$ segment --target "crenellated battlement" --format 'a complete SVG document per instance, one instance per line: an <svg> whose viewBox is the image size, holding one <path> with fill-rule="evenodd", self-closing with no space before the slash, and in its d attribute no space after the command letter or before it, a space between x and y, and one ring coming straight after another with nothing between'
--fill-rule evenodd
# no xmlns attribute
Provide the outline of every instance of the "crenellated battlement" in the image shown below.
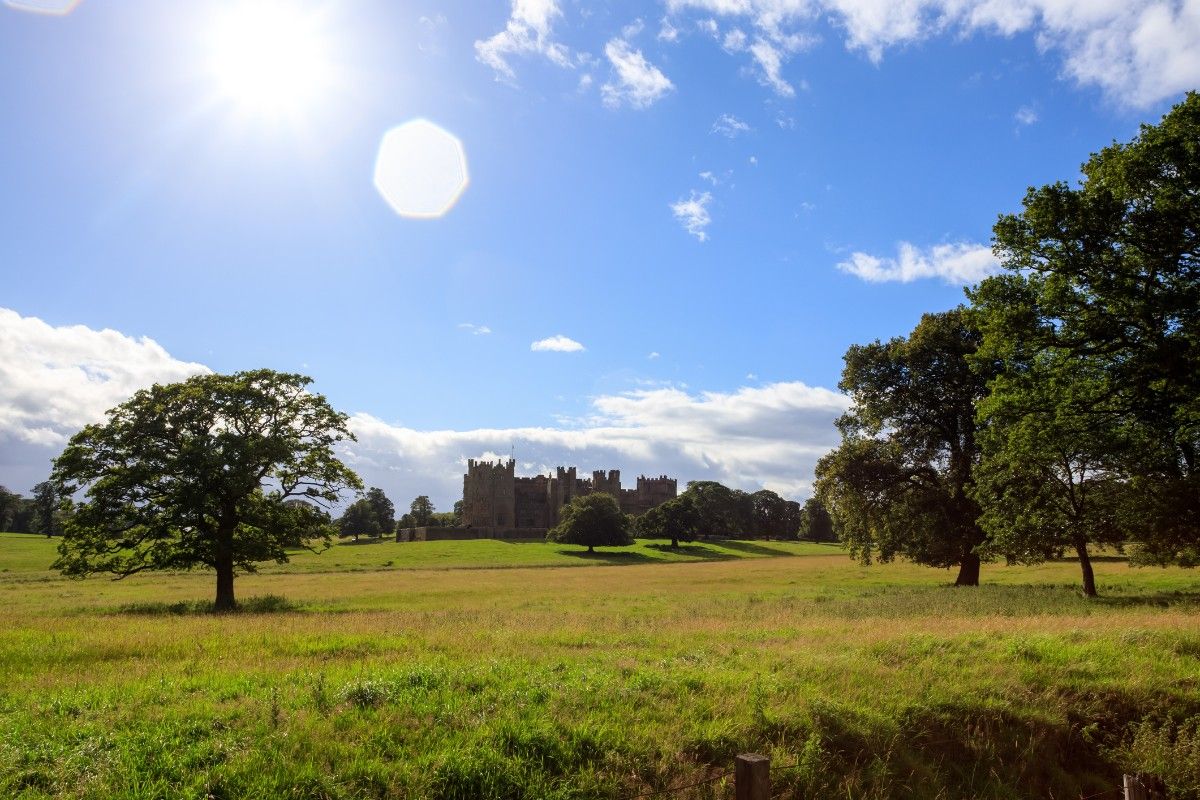
<svg viewBox="0 0 1200 800"><path fill-rule="evenodd" d="M521 528L549 528L557 524L561 508L576 497L598 492L610 494L618 501L624 513L637 515L675 497L677 493L677 480L663 475L656 478L638 477L635 489L622 489L620 470L593 470L590 479L580 479L576 467L557 467L552 475L515 477L515 460L489 461L468 459L464 481L463 510L464 524L471 527L501 529L508 527Z"/></svg>

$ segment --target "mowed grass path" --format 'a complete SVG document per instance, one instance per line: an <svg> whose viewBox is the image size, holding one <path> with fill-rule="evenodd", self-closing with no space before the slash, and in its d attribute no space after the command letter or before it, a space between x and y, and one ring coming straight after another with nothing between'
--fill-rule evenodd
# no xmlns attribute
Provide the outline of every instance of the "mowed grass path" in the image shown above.
<svg viewBox="0 0 1200 800"><path fill-rule="evenodd" d="M676 553L654 542L587 558L564 546L483 541L345 545L237 580L239 597L282 596L281 611L227 616L171 612L172 602L212 599L213 577L204 573L67 581L48 571L55 543L38 537L0 535L0 796L172 798L624 797L719 777L673 797L729 797L726 772L736 751L757 750L773 757L777 797L1077 797L1113 788L1121 770L1146 768L1166 775L1183 797L1200 772L1200 576L1194 570L1133 570L1117 559L1097 564L1102 599L1080 598L1077 565L1068 561L1034 568L986 567L979 589L953 589L952 574L903 564L861 567L831 546L753 542L691 545Z"/></svg>

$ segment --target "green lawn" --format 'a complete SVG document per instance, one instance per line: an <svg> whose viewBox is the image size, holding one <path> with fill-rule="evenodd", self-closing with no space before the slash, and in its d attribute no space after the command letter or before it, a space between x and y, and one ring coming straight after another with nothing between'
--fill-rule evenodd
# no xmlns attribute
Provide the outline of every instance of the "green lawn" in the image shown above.
<svg viewBox="0 0 1200 800"><path fill-rule="evenodd" d="M1200 797L1200 575L1194 571L1133 569L1117 558L1096 564L1102 598L1090 601L1078 595L1078 566L1070 561L1034 567L987 566L979 589L954 589L951 573L902 564L861 567L835 547L789 543L701 543L673 552L655 542L585 558L575 547L494 541L346 544L238 579L239 598L273 612L215 616L193 610L212 596L214 579L204 572L76 581L48 572L55 544L39 536L0 534L0 797L261 798L625 797L719 777L743 749L773 756L777 797L1077 797L1114 789L1123 769L1161 773L1180 797ZM731 797L721 778L671 797Z"/></svg>

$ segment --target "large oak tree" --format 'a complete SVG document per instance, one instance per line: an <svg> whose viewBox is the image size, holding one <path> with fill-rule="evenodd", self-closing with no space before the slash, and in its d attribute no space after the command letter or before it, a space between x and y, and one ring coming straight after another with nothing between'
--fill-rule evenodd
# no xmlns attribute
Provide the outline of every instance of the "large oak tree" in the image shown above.
<svg viewBox="0 0 1200 800"><path fill-rule="evenodd" d="M337 442L354 439L344 414L332 410L324 397L307 391L311 378L263 369L227 375L201 375L180 383L152 386L108 412L106 423L89 425L75 435L55 462L53 478L63 496L84 495L67 521L56 567L73 577L104 571L122 577L147 570L210 568L217 572L215 608L224 612L235 608L234 571L253 572L258 561L286 562L288 543L328 541L329 528L324 510L337 502L344 490L362 490L359 478L334 455Z"/></svg>
<svg viewBox="0 0 1200 800"><path fill-rule="evenodd" d="M984 335L983 351L1004 363L1006 374L1020 377L1029 369L1031 353L1054 362L1056 372L1072 362L1087 365L1104 375L1103 403L1055 403L1047 410L1065 423L1056 429L1069 439L1089 430L1093 443L1106 437L1105 470L1119 474L1130 503L1120 509L1122 527L1141 544L1141 556L1154 561L1193 561L1200 556L1200 95L1191 93L1156 125L1146 125L1132 142L1116 143L1093 155L1082 167L1083 178L1076 187L1060 182L1028 190L1021 213L1002 216L995 227L995 251L1009 272L985 281L971 294ZM1037 406L1041 390L1033 381L1008 386L1004 406Z"/></svg>
<svg viewBox="0 0 1200 800"><path fill-rule="evenodd" d="M973 371L968 359L977 349L980 338L968 310L962 308L924 316L909 337L852 346L847 352L840 388L852 398L852 408L838 420L843 444L820 460L816 472L817 496L833 517L851 554L866 562L875 557L885 562L899 555L930 566L959 568L956 585L978 585L982 550L986 536L979 523L980 508L971 493L979 452L976 436L976 405L986 392L987 371Z"/></svg>

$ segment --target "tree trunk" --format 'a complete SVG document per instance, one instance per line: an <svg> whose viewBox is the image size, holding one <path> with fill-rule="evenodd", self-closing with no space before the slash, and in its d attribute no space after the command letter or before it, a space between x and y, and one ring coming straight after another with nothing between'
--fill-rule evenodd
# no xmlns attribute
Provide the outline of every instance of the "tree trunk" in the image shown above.
<svg viewBox="0 0 1200 800"><path fill-rule="evenodd" d="M236 604L234 592L234 566L232 548L232 531L219 531L215 564L217 576L217 586L214 607L215 612L230 612L236 610Z"/></svg>
<svg viewBox="0 0 1200 800"><path fill-rule="evenodd" d="M1083 582L1083 592L1086 597L1094 597L1099 596L1097 592L1093 567L1088 553L1086 541L1077 540L1075 545L1081 567Z"/></svg>
<svg viewBox="0 0 1200 800"><path fill-rule="evenodd" d="M955 582L955 586L979 586L980 568L981 564L979 556L972 552L965 553L960 564L960 570Z"/></svg>
<svg viewBox="0 0 1200 800"><path fill-rule="evenodd" d="M588 547L588 553L594 553L594 546L590 545Z"/></svg>
<svg viewBox="0 0 1200 800"><path fill-rule="evenodd" d="M678 539L674 538L671 541L671 547L677 549L679 546Z"/></svg>

